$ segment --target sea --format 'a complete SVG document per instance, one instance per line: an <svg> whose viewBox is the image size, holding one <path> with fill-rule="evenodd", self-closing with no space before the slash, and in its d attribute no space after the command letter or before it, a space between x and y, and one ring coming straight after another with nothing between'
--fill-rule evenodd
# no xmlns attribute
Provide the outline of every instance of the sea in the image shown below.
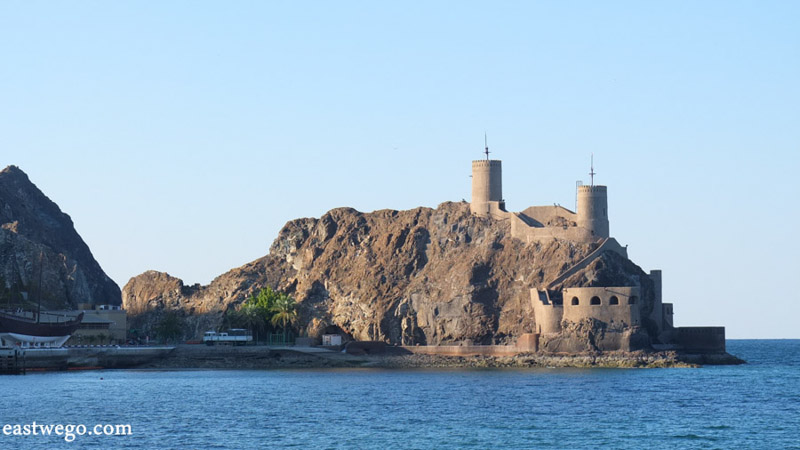
<svg viewBox="0 0 800 450"><path fill-rule="evenodd" d="M42 373L0 377L0 448L41 449L59 448L198 449L297 448L302 449L535 449L590 448L635 449L660 448L752 449L800 448L800 340L728 340L728 352L747 360L747 365L664 369L437 369L393 370L378 369L272 370L116 370ZM79 427L68 435L13 434L34 422L39 426L57 425ZM130 425L129 429L107 433L116 425Z"/></svg>

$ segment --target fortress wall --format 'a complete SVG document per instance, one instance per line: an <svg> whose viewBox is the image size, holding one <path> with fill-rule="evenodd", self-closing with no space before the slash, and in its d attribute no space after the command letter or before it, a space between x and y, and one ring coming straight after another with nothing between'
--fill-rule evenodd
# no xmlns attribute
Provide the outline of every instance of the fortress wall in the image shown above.
<svg viewBox="0 0 800 450"><path fill-rule="evenodd" d="M662 303L662 309L663 313L662 314L664 326L666 328L674 328L673 317L673 303Z"/></svg>
<svg viewBox="0 0 800 450"><path fill-rule="evenodd" d="M526 346L519 347L517 346L495 345L468 345L458 346L454 345L450 346L442 345L431 345L429 346L407 346L402 348L416 354L421 354L445 356L514 356L520 353L534 352L537 351Z"/></svg>
<svg viewBox="0 0 800 450"><path fill-rule="evenodd" d="M554 305L550 300L546 291L540 291L536 289L530 289L531 301L532 301L535 325L535 329L538 334L542 334L557 333L561 331L561 322L563 314L563 307L559 305Z"/></svg>
<svg viewBox="0 0 800 450"><path fill-rule="evenodd" d="M486 202L488 214L493 218L497 220L508 220L513 214L506 211L505 208L505 201L498 202L492 201L492 202Z"/></svg>
<svg viewBox="0 0 800 450"><path fill-rule="evenodd" d="M514 214L505 211L505 202L498 202L492 201L490 202L486 202L470 203L470 209L473 214L482 217L490 217L496 220L508 220Z"/></svg>
<svg viewBox="0 0 800 450"><path fill-rule="evenodd" d="M580 186L578 190L578 209L577 214L559 205L530 207L520 213L506 214L502 191L502 165L500 160L474 160L472 164L472 194L470 209L472 213L481 217L491 217L498 220L511 219L512 236L528 243L557 239L589 243L609 237L609 225L607 213L607 194L605 186Z"/></svg>
<svg viewBox="0 0 800 450"><path fill-rule="evenodd" d="M639 310L640 295L638 287L586 287L584 288L567 288L563 290L564 315L563 319L568 321L577 322L583 319L593 318L608 323L620 323L631 326L637 326L641 325ZM596 296L600 299L601 305L591 305L591 298ZM612 295L618 299L618 305L611 304ZM574 296L578 298L579 305L572 305ZM629 299L633 299L635 303L629 305Z"/></svg>
<svg viewBox="0 0 800 450"><path fill-rule="evenodd" d="M521 219L517 214L511 214L509 218L511 225L511 230L512 236L525 242L529 243L532 241L529 241L526 234L526 230L531 228L528 224Z"/></svg>
<svg viewBox="0 0 800 450"><path fill-rule="evenodd" d="M544 225L552 221L556 221L560 218L564 218L572 222L577 222L577 214L559 205L555 205L553 206L532 206L520 212L524 215Z"/></svg>
<svg viewBox="0 0 800 450"><path fill-rule="evenodd" d="M650 279L653 280L655 296L653 309L649 317L657 325L659 334L664 328L662 297L662 270L651 270L649 274Z"/></svg>
<svg viewBox="0 0 800 450"><path fill-rule="evenodd" d="M539 345L539 333L524 333L517 339L516 346L519 351L524 352L537 352Z"/></svg>
<svg viewBox="0 0 800 450"><path fill-rule="evenodd" d="M726 348L725 343L725 327L680 327L676 329L677 335L677 343L685 350L691 352L725 352Z"/></svg>
<svg viewBox="0 0 800 450"><path fill-rule="evenodd" d="M509 217L511 220L511 228L512 236L527 243L556 239L569 240L577 242L593 242L597 240L589 231L583 228L575 227L532 227L515 214L513 214Z"/></svg>

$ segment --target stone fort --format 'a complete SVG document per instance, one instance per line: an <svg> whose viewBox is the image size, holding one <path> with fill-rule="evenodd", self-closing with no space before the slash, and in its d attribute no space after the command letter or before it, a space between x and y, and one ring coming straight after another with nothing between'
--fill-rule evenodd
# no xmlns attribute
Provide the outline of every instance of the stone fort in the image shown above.
<svg viewBox="0 0 800 450"><path fill-rule="evenodd" d="M649 324L655 324L657 330L651 330L649 342L643 342L641 330L644 318L641 314L641 286L624 286L580 287L562 285L568 278L585 268L604 253L613 251L628 260L627 250L610 235L607 186L594 184L594 166L591 171L592 184L577 186L576 212L560 206L532 206L520 212L507 212L502 191L502 161L488 159L488 145L485 159L472 161L472 195L469 209L476 216L510 222L512 236L527 243L533 243L556 239L579 243L592 244L595 248L584 258L560 274L557 278L530 290L537 342L541 339L551 346L545 350L571 352L585 350L571 347L558 339L564 330L586 321L601 325L604 337L596 342L598 350L609 351L619 350L628 351L648 347L703 352L725 352L725 327L674 327L673 322L673 304L662 301L662 270L650 270L649 275L654 287L654 305L647 318Z"/></svg>

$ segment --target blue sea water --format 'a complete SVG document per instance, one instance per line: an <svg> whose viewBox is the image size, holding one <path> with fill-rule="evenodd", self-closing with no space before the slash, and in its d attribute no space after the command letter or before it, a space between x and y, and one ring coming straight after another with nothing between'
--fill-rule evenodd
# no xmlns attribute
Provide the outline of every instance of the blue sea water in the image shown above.
<svg viewBox="0 0 800 450"><path fill-rule="evenodd" d="M420 449L557 448L800 448L800 340L728 340L728 351L748 361L748 365L673 369L383 370L363 369L240 371L100 371L34 374L0 377L0 427L6 424L88 424L131 424L131 436L78 436L71 444L57 436L0 436L0 448L213 448L217 449L268 448L336 449L341 448L416 448Z"/></svg>

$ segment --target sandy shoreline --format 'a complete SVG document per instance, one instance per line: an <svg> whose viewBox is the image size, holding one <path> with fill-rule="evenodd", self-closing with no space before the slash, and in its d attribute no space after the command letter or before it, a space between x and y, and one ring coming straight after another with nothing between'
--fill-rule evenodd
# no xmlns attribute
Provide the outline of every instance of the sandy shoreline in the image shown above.
<svg viewBox="0 0 800 450"><path fill-rule="evenodd" d="M729 354L697 355L679 354L675 352L659 352L611 353L595 355L558 355L524 354L513 356L448 356L417 354L405 354L353 355L337 352L308 349L282 348L260 346L244 347L214 347L181 345L167 356L136 367L143 369L235 369L369 368L403 369L410 368L562 368L642 368L697 367L702 365L741 364L745 362Z"/></svg>

